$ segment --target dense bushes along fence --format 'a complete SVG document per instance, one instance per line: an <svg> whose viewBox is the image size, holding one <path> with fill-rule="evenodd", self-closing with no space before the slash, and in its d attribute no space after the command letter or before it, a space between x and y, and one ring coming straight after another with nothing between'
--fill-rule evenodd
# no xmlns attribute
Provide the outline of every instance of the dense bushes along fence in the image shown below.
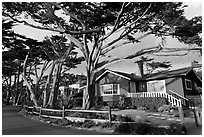
<svg viewBox="0 0 204 137"><path fill-rule="evenodd" d="M147 109L154 110L158 110L158 108L167 103L166 99L163 97L156 97L158 98L151 97L145 98L141 97L135 98L134 98L129 97L125 98L125 103L124 105L128 108L137 108L137 109L141 107L143 107Z"/></svg>
<svg viewBox="0 0 204 137"><path fill-rule="evenodd" d="M147 109L153 111L157 111L159 107L161 107L163 105L168 103L166 99L167 98L161 97L156 97L158 98L152 97L145 98L141 97L134 98L132 97L125 97L121 96L119 101L107 101L106 104L111 107L114 108L124 109L124 108L141 109ZM97 103L96 104L98 107Z"/></svg>
<svg viewBox="0 0 204 137"><path fill-rule="evenodd" d="M24 105L24 108L27 113L32 113L30 114L38 115L44 117L56 118L59 119L67 117L72 118L78 118L91 119L104 120L104 122L120 121L121 122L134 122L130 117L126 116L111 114L110 109L108 111L104 111L88 110L74 110L64 109L64 106L62 110L50 109L39 107L33 107Z"/></svg>

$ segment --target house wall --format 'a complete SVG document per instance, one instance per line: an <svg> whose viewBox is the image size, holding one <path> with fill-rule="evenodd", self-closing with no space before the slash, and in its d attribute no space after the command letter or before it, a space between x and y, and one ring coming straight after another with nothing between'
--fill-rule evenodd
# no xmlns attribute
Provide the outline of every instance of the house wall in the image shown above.
<svg viewBox="0 0 204 137"><path fill-rule="evenodd" d="M136 83L131 81L129 81L130 85L130 93L136 93Z"/></svg>
<svg viewBox="0 0 204 137"><path fill-rule="evenodd" d="M178 94L182 96L184 96L184 92L182 78L180 77L176 77L172 78L169 78L165 80L166 92L168 93L172 93L168 90L172 90L172 91L177 93Z"/></svg>
<svg viewBox="0 0 204 137"><path fill-rule="evenodd" d="M182 78L183 82L184 87L183 85L184 91L185 96L194 96L199 95L199 93L197 89L196 88L195 83L200 86L202 86L202 81L201 83L192 71L187 74L189 75L187 75ZM192 89L191 90L186 88L186 84L185 79L187 79L191 81L192 85Z"/></svg>
<svg viewBox="0 0 204 137"><path fill-rule="evenodd" d="M133 90L134 86L133 85L131 89L130 89L130 85L129 80L126 79L122 77L115 75L111 73L107 73L106 75L97 82L97 94L100 95L100 85L105 84L109 84L116 83L120 85L120 95L127 95L128 92L130 92L130 90Z"/></svg>

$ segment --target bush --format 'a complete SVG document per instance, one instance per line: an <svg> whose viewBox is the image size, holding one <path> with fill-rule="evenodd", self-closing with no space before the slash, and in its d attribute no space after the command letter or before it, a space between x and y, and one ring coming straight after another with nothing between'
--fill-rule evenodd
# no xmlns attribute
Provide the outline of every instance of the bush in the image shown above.
<svg viewBox="0 0 204 137"><path fill-rule="evenodd" d="M170 128L169 129L157 127L146 123L137 122L139 123L123 123L121 124L115 129L114 134L128 134L145 135L168 135L166 134L171 135L185 135L186 133L186 127L184 125L173 123L170 124Z"/></svg>
<svg viewBox="0 0 204 137"><path fill-rule="evenodd" d="M96 126L96 123L90 120L85 120L81 127L88 128L95 126Z"/></svg>
<svg viewBox="0 0 204 137"><path fill-rule="evenodd" d="M63 119L59 119L57 122L58 125L61 126L66 126L72 124L73 122L64 118Z"/></svg>
<svg viewBox="0 0 204 137"><path fill-rule="evenodd" d="M149 110L156 111L157 111L158 108L163 105L166 104L166 99L163 97L158 97L156 98L152 97L142 98L144 97L134 98L126 97L124 103L126 107L131 108L145 108Z"/></svg>
<svg viewBox="0 0 204 137"><path fill-rule="evenodd" d="M186 127L184 125L175 123L171 123L170 126L169 130L169 134L173 134L176 135L174 134L179 135L185 135L187 132Z"/></svg>
<svg viewBox="0 0 204 137"><path fill-rule="evenodd" d="M170 112L171 106L172 105L163 105L159 107L158 110L160 112L166 112L166 111Z"/></svg>
<svg viewBox="0 0 204 137"><path fill-rule="evenodd" d="M128 116L117 115L116 120L122 122L134 122L134 120L132 120L132 118Z"/></svg>
<svg viewBox="0 0 204 137"><path fill-rule="evenodd" d="M121 124L115 129L114 134L131 134L132 132L130 125L131 124L126 123L122 123L124 124Z"/></svg>
<svg viewBox="0 0 204 137"><path fill-rule="evenodd" d="M95 96L94 102L95 106L94 104L94 109L98 110L102 108L103 106L103 100L102 96L97 96L96 98Z"/></svg>

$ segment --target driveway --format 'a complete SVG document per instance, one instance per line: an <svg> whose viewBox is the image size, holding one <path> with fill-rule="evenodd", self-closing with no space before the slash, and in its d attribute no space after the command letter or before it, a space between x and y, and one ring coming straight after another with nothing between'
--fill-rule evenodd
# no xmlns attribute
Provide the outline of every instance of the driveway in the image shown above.
<svg viewBox="0 0 204 137"><path fill-rule="evenodd" d="M80 130L71 128L59 127L48 124L43 123L30 119L18 114L17 112L17 108L16 108L12 106L10 106L2 108L2 135L102 135L106 133L102 133L94 131Z"/></svg>

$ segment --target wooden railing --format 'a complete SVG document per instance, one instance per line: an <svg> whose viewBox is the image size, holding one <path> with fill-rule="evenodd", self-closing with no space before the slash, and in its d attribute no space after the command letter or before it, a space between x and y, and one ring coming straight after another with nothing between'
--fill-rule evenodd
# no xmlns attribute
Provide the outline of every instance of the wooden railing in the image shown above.
<svg viewBox="0 0 204 137"><path fill-rule="evenodd" d="M185 106L186 106L186 102L188 102L190 101L186 98L171 90L169 90L170 93L169 94L178 99L181 99L181 103Z"/></svg>
<svg viewBox="0 0 204 137"><path fill-rule="evenodd" d="M127 97L164 97L174 106L176 106L181 107L182 105L181 99L178 99L172 95L169 94L165 92L142 92L140 93L128 93Z"/></svg>

